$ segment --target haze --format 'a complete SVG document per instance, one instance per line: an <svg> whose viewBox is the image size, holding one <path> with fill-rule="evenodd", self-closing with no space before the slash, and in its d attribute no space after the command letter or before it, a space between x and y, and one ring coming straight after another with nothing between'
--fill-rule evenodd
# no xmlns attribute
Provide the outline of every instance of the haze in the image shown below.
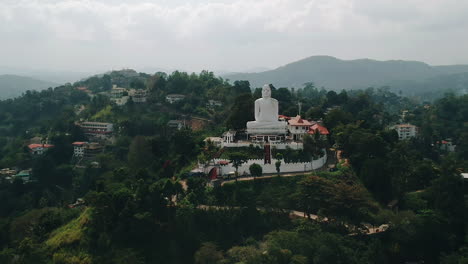
<svg viewBox="0 0 468 264"><path fill-rule="evenodd" d="M442 1L414 0L399 1L387 0L330 0L326 1L276 0L249 1L245 0L217 1L196 0L190 1L131 1L109 0L92 1L82 0L59 1L47 0L1 0L0 5L0 66L12 68L91 72L122 68L149 69L179 69L191 71L206 69L218 71L246 71L259 67L273 68L308 56L321 54L334 56L344 59L369 58L383 60L392 59L419 60L434 65L468 63L468 15L468 1L446 0Z"/></svg>

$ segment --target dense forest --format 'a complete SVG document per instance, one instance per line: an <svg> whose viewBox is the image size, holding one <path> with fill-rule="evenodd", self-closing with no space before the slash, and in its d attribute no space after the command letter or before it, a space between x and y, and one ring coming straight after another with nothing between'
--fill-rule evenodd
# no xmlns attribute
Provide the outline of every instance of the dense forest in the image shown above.
<svg viewBox="0 0 468 264"><path fill-rule="evenodd" d="M243 129L247 121L253 120L253 101L261 96L261 89L250 85L248 81L229 82L205 70L199 74L180 72L147 74L124 70L41 91L28 91L18 98L0 101L0 168L32 169L33 181L24 182L18 178L0 181L0 263L305 263L438 263L451 264L468 263L468 185L459 174L468 171L468 95L447 94L432 103L416 101L391 92L389 88L372 88L337 92L317 88L311 81L295 91L286 87L274 88L271 96L279 100L280 114L322 121L330 132L326 145L331 153L340 152L335 171L323 170L292 177L259 177L252 181L230 181L218 186L210 185L208 177L189 173L199 161L210 160L219 150L206 145L205 137L218 136L228 129ZM76 122L85 120L114 123L113 139L93 161L78 165L74 159L72 142L88 140ZM106 94L113 86L148 91L148 102L139 105L131 100L118 106ZM55 146L43 155L35 156L28 153L27 144L32 137L40 137ZM400 123L410 123L419 127L418 137L401 141L391 126ZM167 124L171 120L194 120L205 120L202 128L170 129ZM185 98L172 104L165 99L168 94L183 94ZM440 143L450 140L456 147L454 152L443 148ZM386 225L386 231L372 233L367 230ZM84 205L70 206L78 199L85 201ZM221 102L215 106L208 104L209 100Z"/></svg>

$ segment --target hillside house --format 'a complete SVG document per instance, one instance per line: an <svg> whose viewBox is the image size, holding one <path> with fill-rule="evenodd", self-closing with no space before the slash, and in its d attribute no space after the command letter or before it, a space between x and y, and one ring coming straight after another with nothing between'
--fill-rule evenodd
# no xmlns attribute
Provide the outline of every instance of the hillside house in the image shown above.
<svg viewBox="0 0 468 264"><path fill-rule="evenodd" d="M34 156L36 156L43 155L45 152L54 147L54 145L48 144L29 144L28 147L30 153Z"/></svg>
<svg viewBox="0 0 468 264"><path fill-rule="evenodd" d="M398 134L399 138L399 140L404 140L416 137L418 132L418 128L416 126L409 124L400 124L392 127L392 129L396 130Z"/></svg>
<svg viewBox="0 0 468 264"><path fill-rule="evenodd" d="M328 134L329 136L329 132L327 128L318 123L316 123L309 127L308 135L314 135L318 132L319 133L321 138L324 139L325 139Z"/></svg>
<svg viewBox="0 0 468 264"><path fill-rule="evenodd" d="M184 99L185 99L185 95L179 94L170 94L166 96L166 101L170 103L171 104L175 103Z"/></svg>
<svg viewBox="0 0 468 264"><path fill-rule="evenodd" d="M103 152L103 146L98 143L92 142L94 143L84 142L73 142L72 144L74 148L74 157L88 159L92 159L97 155Z"/></svg>
<svg viewBox="0 0 468 264"><path fill-rule="evenodd" d="M97 122L92 122L86 121L84 122L76 124L83 130L83 132L87 135L92 135L90 136L97 135L107 135L112 133L113 131L113 124L111 123Z"/></svg>
<svg viewBox="0 0 468 264"><path fill-rule="evenodd" d="M181 120L170 120L167 124L168 127L174 129L180 130L185 127L186 127L185 121Z"/></svg>
<svg viewBox="0 0 468 264"><path fill-rule="evenodd" d="M137 89L132 89L129 91L129 95L134 103L145 103L147 100L148 95L147 90Z"/></svg>
<svg viewBox="0 0 468 264"><path fill-rule="evenodd" d="M313 124L307 120L303 119L302 119L300 115L297 115L297 116L288 120L288 129L291 134L293 138L293 140L302 140L303 136L307 134L309 130L309 127Z"/></svg>

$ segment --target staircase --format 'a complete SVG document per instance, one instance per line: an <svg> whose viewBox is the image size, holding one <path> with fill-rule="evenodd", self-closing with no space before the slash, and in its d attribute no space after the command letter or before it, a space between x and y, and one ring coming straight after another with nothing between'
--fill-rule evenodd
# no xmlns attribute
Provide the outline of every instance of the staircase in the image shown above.
<svg viewBox="0 0 468 264"><path fill-rule="evenodd" d="M271 164L271 148L269 143L266 143L264 146L264 164Z"/></svg>

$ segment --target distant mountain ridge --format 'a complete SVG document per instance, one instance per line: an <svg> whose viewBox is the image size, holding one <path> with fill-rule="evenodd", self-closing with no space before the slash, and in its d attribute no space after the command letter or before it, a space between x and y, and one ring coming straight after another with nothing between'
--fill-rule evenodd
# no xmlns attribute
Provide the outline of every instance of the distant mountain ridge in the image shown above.
<svg viewBox="0 0 468 264"><path fill-rule="evenodd" d="M2 100L19 96L24 92L28 90L40 90L52 87L58 86L58 84L51 82L35 79L34 78L15 75L0 75L0 100Z"/></svg>
<svg viewBox="0 0 468 264"><path fill-rule="evenodd" d="M251 83L251 87L260 87L266 83L272 83L277 87L302 87L305 82L314 82L317 87L325 87L326 89L337 90L385 86L395 82L399 82L401 88L405 88L401 84L407 82L424 82L432 78L436 78L447 75L468 73L468 65L431 66L423 62L398 60L381 61L369 59L343 60L329 56L312 56L280 67L272 70L258 73L244 73L230 74L222 76L230 81L241 80L247 80Z"/></svg>

